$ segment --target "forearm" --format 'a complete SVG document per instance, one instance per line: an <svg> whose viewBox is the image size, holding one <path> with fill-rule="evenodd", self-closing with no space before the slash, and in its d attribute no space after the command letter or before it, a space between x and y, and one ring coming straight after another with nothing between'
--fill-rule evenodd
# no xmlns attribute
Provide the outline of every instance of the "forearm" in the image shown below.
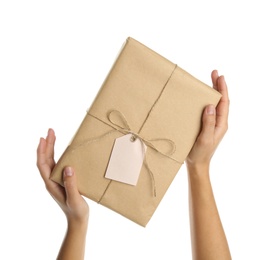
<svg viewBox="0 0 273 260"><path fill-rule="evenodd" d="M215 259L220 260L231 259L231 257L227 241L217 208L210 180L208 167L188 167L189 193L190 222L191 230L193 259L211 260Z"/></svg>
<svg viewBox="0 0 273 260"><path fill-rule="evenodd" d="M84 221L83 223L74 223L68 222L68 226L66 234L61 247L58 255L57 260L75 260L75 259L79 260L84 259L85 250L86 232L87 234L88 221Z"/></svg>

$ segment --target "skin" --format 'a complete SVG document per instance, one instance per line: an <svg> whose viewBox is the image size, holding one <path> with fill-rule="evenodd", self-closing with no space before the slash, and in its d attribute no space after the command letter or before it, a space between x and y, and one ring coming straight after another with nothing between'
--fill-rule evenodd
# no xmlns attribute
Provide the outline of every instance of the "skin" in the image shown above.
<svg viewBox="0 0 273 260"><path fill-rule="evenodd" d="M228 122L229 100L227 87L224 76L218 76L218 72L214 70L211 75L213 87L223 95L216 108L210 105L205 108L202 119L202 129L193 147L186 160L189 184L189 204L192 250L192 255L194 260L225 260L231 259L228 243L224 231L217 208L210 180L209 169L211 159L217 147L224 136L228 128Z"/></svg>
<svg viewBox="0 0 273 260"><path fill-rule="evenodd" d="M67 231L58 255L57 259L62 260L67 260L84 259L85 247L85 242L88 224L89 210L88 204L86 202L79 193L77 187L77 180L76 175L71 167L66 167L63 174L64 182L64 187L63 187L49 179L53 168L55 166L54 155L54 146L56 138L53 130L49 128L46 139L41 138L37 149L37 165L45 184L47 190L55 200L63 211L67 220Z"/></svg>
<svg viewBox="0 0 273 260"><path fill-rule="evenodd" d="M215 69L211 75L213 87L222 94L222 98L216 108L209 104L205 109L202 118L202 129L193 147L186 160L189 184L189 204L192 250L193 260L222 260L231 259L230 253L227 241L217 208L210 180L209 169L211 159L216 149L227 130L228 120L229 101L227 87L223 76L218 77L218 73ZM63 211L67 220L67 231L60 249L57 259L62 260L79 259L84 259L86 233L87 233L89 213L89 208L87 203L79 193L77 189L77 179L74 170L70 167L66 167L63 174L64 182L64 187L50 180L50 175L55 165L54 156L54 147L56 138L53 129L49 129L46 139L41 138L37 149L37 166L45 184L47 190L55 200Z"/></svg>

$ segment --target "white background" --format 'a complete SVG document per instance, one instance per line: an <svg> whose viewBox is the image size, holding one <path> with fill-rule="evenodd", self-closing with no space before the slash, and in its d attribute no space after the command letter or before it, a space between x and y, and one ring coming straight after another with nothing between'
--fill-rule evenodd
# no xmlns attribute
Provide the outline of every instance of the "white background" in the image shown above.
<svg viewBox="0 0 273 260"><path fill-rule="evenodd" d="M220 215L225 229L233 259L240 260L273 259L272 243L273 225L272 200L273 196L272 179L272 110L272 68L273 52L272 27L273 21L271 1L174 1L143 1L109 1L15 1L1 0L0 5L0 85L1 141L0 236L1 242L0 259L55 259L65 233L66 224L64 215L45 189L36 166L36 149L40 137L45 136L49 127L54 129L57 137L56 150L57 160L79 125L101 85L125 39L130 36L140 41L180 66L204 82L211 85L210 74L213 69L218 69L220 74L224 74L228 84L231 103L229 122L229 130L213 158L211 169L211 177ZM141 227L121 216L88 199L91 213L86 248L86 259L191 259L188 211L187 175L184 164L146 228Z"/></svg>

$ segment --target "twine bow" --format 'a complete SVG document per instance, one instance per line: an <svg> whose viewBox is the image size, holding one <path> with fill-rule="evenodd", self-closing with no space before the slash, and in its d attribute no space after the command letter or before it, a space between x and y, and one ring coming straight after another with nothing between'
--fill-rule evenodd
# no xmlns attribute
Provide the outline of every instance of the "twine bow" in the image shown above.
<svg viewBox="0 0 273 260"><path fill-rule="evenodd" d="M146 139L139 134L132 131L130 126L126 118L120 111L116 110L112 110L108 113L107 117L110 122L118 128L116 129L124 134L132 134L133 136L132 140L130 141L134 141L137 138L151 148L155 150L161 154L169 157L176 151L176 147L175 143L171 140L166 138L162 138L152 139L150 140ZM159 148L154 145L153 142L158 142L156 141L163 142L168 142L171 148L169 151L165 152L163 151ZM120 123L116 121L117 117L115 120L114 115L116 115L121 119Z"/></svg>
<svg viewBox="0 0 273 260"><path fill-rule="evenodd" d="M84 146L90 143L96 142L113 133L117 131L126 134L132 134L131 141L135 141L137 138L148 147L152 148L154 150L162 155L171 159L179 163L182 163L171 157L172 154L176 151L176 147L175 143L171 140L166 138L161 138L153 139L149 140L143 137L139 133L135 133L131 128L125 116L120 111L116 110L110 110L108 114L107 113L107 118L111 124L108 123L88 112L86 113L90 116L95 118L105 124L115 129L109 131L102 135L94 138L89 139L77 145L72 147L72 152L79 148L79 147ZM145 155L143 163L151 177L153 188L153 194L156 198L156 185L153 172L150 168ZM154 142L167 142L170 147L169 151L164 151L160 148L155 146ZM109 186L108 185L101 198L99 201L100 202Z"/></svg>

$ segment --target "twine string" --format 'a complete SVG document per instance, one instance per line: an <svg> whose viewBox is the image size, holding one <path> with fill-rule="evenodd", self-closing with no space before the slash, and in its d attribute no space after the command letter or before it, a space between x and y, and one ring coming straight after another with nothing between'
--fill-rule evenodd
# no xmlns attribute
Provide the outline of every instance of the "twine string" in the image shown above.
<svg viewBox="0 0 273 260"><path fill-rule="evenodd" d="M76 146L70 147L71 151L72 152L81 147L89 144L95 142L99 141L108 136L118 131L124 134L132 134L133 139L131 141L133 142L137 137L141 142L141 143L146 145L146 146L151 148L164 156L169 158L179 163L182 163L171 157L172 154L176 151L176 147L175 143L171 140L166 138L158 138L149 140L132 131L130 126L124 114L117 110L114 109L109 111L107 118L112 125L102 120L88 112L87 111L87 115L93 117L110 126L115 129L109 131L102 135L89 139L78 144ZM152 182L153 192L154 197L156 197L156 184L153 171L151 170L146 158L144 155L144 159L143 163L147 170L150 176ZM171 147L171 150L167 152L162 151L152 143L155 142L160 142L165 141L169 143ZM108 185L103 193L102 197L99 199L98 204L101 201L106 191L110 185ZM121 122L118 122L117 118L118 116Z"/></svg>

